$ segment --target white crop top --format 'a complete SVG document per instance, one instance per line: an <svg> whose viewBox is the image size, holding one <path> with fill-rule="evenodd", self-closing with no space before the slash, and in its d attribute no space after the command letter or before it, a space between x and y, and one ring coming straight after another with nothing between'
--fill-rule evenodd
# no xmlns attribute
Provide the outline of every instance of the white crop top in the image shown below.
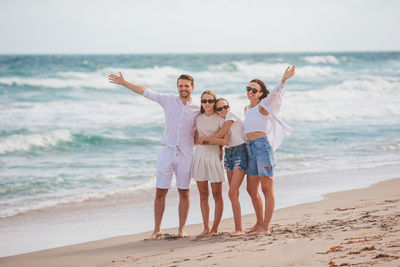
<svg viewBox="0 0 400 267"><path fill-rule="evenodd" d="M261 104L257 104L257 105L251 108L248 106L246 106L246 113L245 118L243 123L244 129L246 134L252 132L262 132L266 133L267 127L267 118L268 116L261 114L259 110L259 105Z"/></svg>
<svg viewBox="0 0 400 267"><path fill-rule="evenodd" d="M281 106L285 90L284 89L284 84L280 83L270 92L266 98L262 99L260 103L252 108L246 107L246 114L245 118L244 123L245 132L248 133L258 131L266 133L268 139L274 151L280 146L284 138L290 135L293 130L281 120L277 116L280 111ZM259 105L269 112L268 116L263 115L259 111Z"/></svg>

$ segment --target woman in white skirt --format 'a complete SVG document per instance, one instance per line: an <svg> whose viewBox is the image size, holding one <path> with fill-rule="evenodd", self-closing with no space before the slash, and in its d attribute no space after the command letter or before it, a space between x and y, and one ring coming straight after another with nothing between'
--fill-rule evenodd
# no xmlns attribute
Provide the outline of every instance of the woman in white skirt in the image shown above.
<svg viewBox="0 0 400 267"><path fill-rule="evenodd" d="M196 118L195 125L195 144L198 144L195 151L191 173L191 177L195 179L198 187L200 198L200 204L204 227L204 231L198 235L201 236L205 236L215 234L217 234L223 211L222 183L224 180L224 172L220 156L220 144L199 144L199 137L207 136L211 136L217 133L224 123L224 119L215 113L215 109L216 95L210 90L205 90L201 96L201 114ZM215 203L214 221L211 230L209 224L209 191L208 182L210 182L213 196ZM222 140L221 145L226 144L228 138L226 135Z"/></svg>
<svg viewBox="0 0 400 267"><path fill-rule="evenodd" d="M239 200L239 189L243 181L245 174L245 169L247 166L247 161L246 138L242 120L237 115L230 111L230 107L228 101L223 98L218 98L216 102L216 111L218 115L224 118L224 124L219 132L213 136L199 138L199 142L201 143L205 142L217 144L221 144L221 137L228 134L228 142L225 149L224 166L226 170L229 186L229 190L228 195L231 201L232 209L234 217L235 230L229 234L232 236L239 236L244 234L241 218L241 208Z"/></svg>

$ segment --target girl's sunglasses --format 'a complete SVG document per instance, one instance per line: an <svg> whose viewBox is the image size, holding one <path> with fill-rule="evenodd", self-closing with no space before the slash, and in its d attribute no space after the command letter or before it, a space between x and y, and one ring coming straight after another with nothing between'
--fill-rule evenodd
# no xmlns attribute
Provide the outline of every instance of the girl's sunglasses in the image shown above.
<svg viewBox="0 0 400 267"><path fill-rule="evenodd" d="M253 94L256 94L258 92L263 92L249 86L246 86L246 90L247 92L252 91Z"/></svg>
<svg viewBox="0 0 400 267"><path fill-rule="evenodd" d="M215 100L211 99L205 100L207 99L202 99L201 102L202 103L204 104L208 102L210 104L215 103Z"/></svg>
<svg viewBox="0 0 400 267"><path fill-rule="evenodd" d="M224 106L217 108L216 107L216 111L218 111L227 110L229 107L229 105L224 105Z"/></svg>

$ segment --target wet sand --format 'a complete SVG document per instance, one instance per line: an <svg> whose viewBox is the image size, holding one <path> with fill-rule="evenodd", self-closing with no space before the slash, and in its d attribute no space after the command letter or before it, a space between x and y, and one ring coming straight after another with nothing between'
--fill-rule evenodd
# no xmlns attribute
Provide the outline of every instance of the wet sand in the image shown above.
<svg viewBox="0 0 400 267"><path fill-rule="evenodd" d="M163 237L156 240L149 240L150 232L113 238L8 257L0 258L0 266L171 266L241 266L245 265L254 266L348 266L353 265L368 266L372 265L383 266L400 266L400 178L376 184L368 188L327 194L324 200L277 210L272 220L272 233L258 236L246 235L238 237L230 237L228 233L233 230L233 219L222 220L219 235L200 238L194 236L202 231L202 225L188 225L187 232L192 236L188 238L176 238L177 229L166 229ZM243 216L244 227L251 227L255 221L255 215Z"/></svg>

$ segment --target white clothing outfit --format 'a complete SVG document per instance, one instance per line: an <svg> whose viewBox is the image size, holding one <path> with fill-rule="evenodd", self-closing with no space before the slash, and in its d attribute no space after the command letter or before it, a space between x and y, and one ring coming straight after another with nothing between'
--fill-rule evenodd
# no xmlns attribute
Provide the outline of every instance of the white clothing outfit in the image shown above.
<svg viewBox="0 0 400 267"><path fill-rule="evenodd" d="M252 108L246 105L246 116L244 122L244 128L246 133L257 131L261 131L266 133L269 142L274 152L279 147L284 139L291 134L292 130L291 128L277 117L282 103L284 92L284 84L280 83L268 94L266 98L262 99L260 103L256 106ZM270 114L266 116L260 113L258 107L260 105Z"/></svg>
<svg viewBox="0 0 400 267"><path fill-rule="evenodd" d="M266 133L267 125L268 120L266 115L260 113L259 109L260 103L253 107L247 106L246 107L246 112L244 128L246 134L252 132L262 132Z"/></svg>
<svg viewBox="0 0 400 267"><path fill-rule="evenodd" d="M156 187L162 189L169 189L171 185L172 176L175 171L177 187L181 189L188 189L190 184L190 171L193 158L194 136L194 128L195 120L200 112L200 108L189 100L185 106L178 96L171 94L162 94L148 89L144 91L143 96L161 105L164 111L165 119L165 128L161 142L162 146L158 156L158 160L156 182Z"/></svg>
<svg viewBox="0 0 400 267"><path fill-rule="evenodd" d="M228 132L229 136L228 142L226 146L226 148L234 147L242 144L246 143L246 138L244 129L243 122L237 115L232 112L228 112L225 117L225 122L228 121L233 121L233 122L230 127Z"/></svg>
<svg viewBox="0 0 400 267"><path fill-rule="evenodd" d="M224 170L221 161L219 157L220 151L219 145L198 145L195 150L191 173L191 177L198 181L210 181L211 183L224 181ZM195 126L199 134L199 137L207 136L211 136L217 133L220 129L224 123L224 119L215 113L209 116L207 116L203 113L196 118Z"/></svg>
<svg viewBox="0 0 400 267"><path fill-rule="evenodd" d="M158 162L156 180L156 187L162 189L169 189L171 186L172 177L175 171L176 183L177 188L182 189L188 189L190 184L190 172L193 160L193 156L187 157L176 147L172 147L162 146L158 154Z"/></svg>

